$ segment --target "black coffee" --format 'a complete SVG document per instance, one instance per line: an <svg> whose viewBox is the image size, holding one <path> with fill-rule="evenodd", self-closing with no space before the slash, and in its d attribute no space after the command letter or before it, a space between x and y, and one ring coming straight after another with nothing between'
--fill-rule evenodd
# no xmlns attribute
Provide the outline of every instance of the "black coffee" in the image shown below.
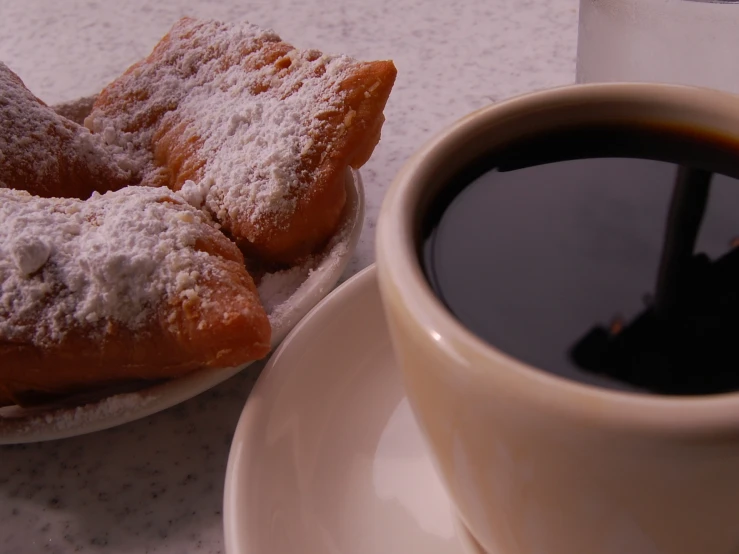
<svg viewBox="0 0 739 554"><path fill-rule="evenodd" d="M450 311L467 327L495 347L538 368L581 382L612 388L663 394L709 394L739 390L739 247L739 143L692 129L637 125L618 127L592 127L563 130L516 142L473 165L453 179L435 199L424 224L422 257L428 281Z"/></svg>

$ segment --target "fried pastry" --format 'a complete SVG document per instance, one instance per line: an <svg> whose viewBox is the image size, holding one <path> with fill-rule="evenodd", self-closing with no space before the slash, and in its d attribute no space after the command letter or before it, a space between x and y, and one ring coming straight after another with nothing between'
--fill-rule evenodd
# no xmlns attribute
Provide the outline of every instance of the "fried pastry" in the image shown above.
<svg viewBox="0 0 739 554"><path fill-rule="evenodd" d="M312 252L330 237L337 227L345 201L344 176L347 166L358 168L367 161L380 137L384 108L397 73L392 61L359 62L345 56L328 56L314 50L297 50L274 34L247 23L226 23L183 18L171 29L148 57L133 66L102 91L84 124L111 144L133 153L145 185L164 185L183 192L196 204L201 203L246 253L265 261L289 264Z"/></svg>
<svg viewBox="0 0 739 554"><path fill-rule="evenodd" d="M63 395L142 380L148 381L178 377L200 368L236 366L267 355L270 347L270 325L238 248L220 232L207 214L187 204L179 195L163 188L129 187L82 201L74 199L42 198L18 190L0 189L0 405L16 403L26 405Z"/></svg>
<svg viewBox="0 0 739 554"><path fill-rule="evenodd" d="M121 149L107 146L101 136L93 135L86 128L63 117L36 97L26 88L21 79L4 64L0 62L0 188L11 188L25 190L35 195L46 197L63 197L88 198L93 191L103 192L117 189L134 183L138 178L127 156Z"/></svg>

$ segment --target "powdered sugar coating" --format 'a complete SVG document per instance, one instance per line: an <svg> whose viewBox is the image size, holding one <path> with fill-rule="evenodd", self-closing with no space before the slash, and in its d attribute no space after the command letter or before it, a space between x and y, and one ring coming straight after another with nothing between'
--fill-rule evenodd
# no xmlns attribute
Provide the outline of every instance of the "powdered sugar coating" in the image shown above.
<svg viewBox="0 0 739 554"><path fill-rule="evenodd" d="M83 328L91 332L104 333L107 324L114 322L134 330L142 327L161 303L168 298L193 296L200 267L209 254L192 249L201 233L197 224L212 225L209 217L166 189L130 186L115 193L95 194L89 200L39 198L22 191L0 188L0 340L30 341L39 346L59 342L70 329Z"/></svg>
<svg viewBox="0 0 739 554"><path fill-rule="evenodd" d="M210 116L197 119L197 124L186 128L185 138L200 136L203 141L200 156L211 161L205 166L201 181L209 188L205 206L220 220L238 221L245 218L257 226L264 216L286 222L295 209L298 191L309 182L309 177L301 172L301 159L312 151L315 137L326 133L321 128L326 124L319 116L339 109L342 95L336 89L351 61L344 57L323 57L316 59L312 53L293 50L286 56L291 62L291 72L282 77L274 65L268 65L251 78L256 81L269 80L272 88L255 97L247 96L241 66L234 66L223 77L228 84L224 91L219 83L211 83L190 94L180 107L187 115L201 109ZM316 75L320 67L335 78L328 83ZM286 91L296 91L285 98Z"/></svg>
<svg viewBox="0 0 739 554"><path fill-rule="evenodd" d="M249 221L256 227L267 217L274 226L286 223L294 210L299 193L311 180L302 160L314 154L318 139L326 135L326 117L343 109L344 94L339 86L359 63L346 56L327 56L311 50L299 51L285 45L276 34L247 23L196 22L183 19L170 33L145 63L135 66L104 91L98 106L86 120L86 125L109 143L134 153L138 163L146 167L144 182L162 184L162 179L175 190L184 185L201 192L204 206L220 221ZM202 166L189 167L186 161L179 175L167 175L155 162L153 141L160 139L163 131L174 129L180 143L192 143ZM127 104L128 110L105 110L106 95L135 100ZM155 124L151 124L152 114L162 114ZM330 153L324 149L319 155L325 156Z"/></svg>
<svg viewBox="0 0 739 554"><path fill-rule="evenodd" d="M121 149L107 147L101 137L96 136L83 127L58 115L26 89L22 82L7 66L0 62L0 187L10 187L15 184L9 178L19 178L23 181L42 182L46 179L54 181L70 167L83 167L92 174L103 176L115 182L124 182L131 179L137 168Z"/></svg>

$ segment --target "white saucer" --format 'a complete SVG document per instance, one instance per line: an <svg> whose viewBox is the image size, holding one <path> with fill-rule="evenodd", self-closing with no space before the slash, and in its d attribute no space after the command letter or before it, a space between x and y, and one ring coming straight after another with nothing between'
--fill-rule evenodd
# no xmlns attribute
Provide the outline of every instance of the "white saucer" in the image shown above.
<svg viewBox="0 0 739 554"><path fill-rule="evenodd" d="M408 404L393 357L373 266L356 275L319 303L294 329L273 356L250 395L235 432L227 467L224 504L225 543L227 554L458 554L475 551L455 520L450 503L431 462Z"/></svg>
<svg viewBox="0 0 739 554"><path fill-rule="evenodd" d="M26 410L15 407L0 408L0 445L45 441L80 435L109 428L145 417L189 399L219 384L245 368L247 364L242 366L199 371L140 391L116 395L75 407L49 408ZM346 181L347 193L347 205L343 223L316 266L298 273L280 292L278 305L266 307L272 326L272 346L276 347L296 324L323 298L331 291L340 278L356 247L361 231L364 218L364 191L361 177L358 171L347 171Z"/></svg>

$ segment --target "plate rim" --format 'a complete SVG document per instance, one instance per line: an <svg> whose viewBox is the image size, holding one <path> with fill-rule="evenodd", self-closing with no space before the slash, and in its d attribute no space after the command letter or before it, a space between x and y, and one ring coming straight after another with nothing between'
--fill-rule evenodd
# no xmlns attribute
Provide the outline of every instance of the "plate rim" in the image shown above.
<svg viewBox="0 0 739 554"><path fill-rule="evenodd" d="M263 402L257 402L252 399L261 397L261 393L271 380L282 351L289 348L293 337L301 333L303 328L311 324L312 319L329 305L343 303L347 297L364 293L367 288L373 285L378 287L376 265L372 263L343 283L322 299L293 328L275 351L257 380L243 408L233 435L228 457L224 483L224 494L222 506L224 537L224 549L227 554L260 554L243 544L239 536L239 527L236 523L235 517L238 495L236 491L240 489L241 476L250 474L254 464L250 462L245 454L247 438L253 434L253 429L261 425L266 407ZM242 517L245 512L241 510Z"/></svg>
<svg viewBox="0 0 739 554"><path fill-rule="evenodd" d="M83 435L112 428L144 418L186 401L222 383L258 361L253 361L239 366L225 368L205 369L135 392L110 396L80 407L58 409L18 418L0 418L0 446L50 441ZM288 319L277 330L273 329L272 348L268 360L278 351L280 343L308 314L330 294L341 277L356 249L364 224L366 199L363 180L359 170L349 168L346 175L347 189L352 192L353 208L345 221L341 232L346 233L346 239L338 241L333 247L340 248L345 244L345 249L333 267L329 264L324 272L314 270L300 286L300 297L294 310L290 310ZM81 411L91 411L114 399L131 399L135 396L146 401L129 409L122 408L110 414L103 413L101 417L86 418L77 420L73 415L80 415ZM73 414L72 424L64 427L55 426L61 414Z"/></svg>

